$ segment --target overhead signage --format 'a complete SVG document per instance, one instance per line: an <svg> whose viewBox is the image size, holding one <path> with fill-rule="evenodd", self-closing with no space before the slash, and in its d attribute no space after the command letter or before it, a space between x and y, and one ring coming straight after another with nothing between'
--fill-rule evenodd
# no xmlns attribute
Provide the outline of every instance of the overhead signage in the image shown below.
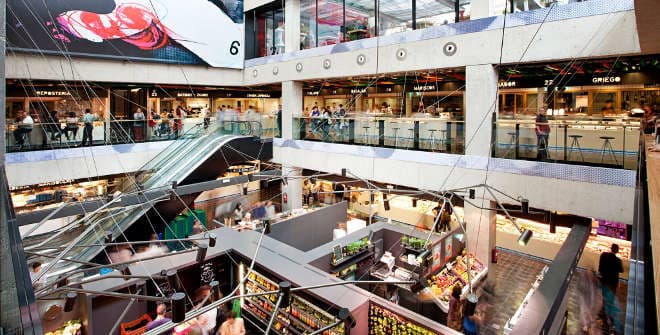
<svg viewBox="0 0 660 335"><path fill-rule="evenodd" d="M7 48L13 50L53 54L108 58L124 61L142 60L179 64L203 64L214 67L243 68L244 46L243 0L221 1L195 0L181 0L81 1L57 0L41 1L7 0L7 10L13 14L7 16L7 39Z"/></svg>
<svg viewBox="0 0 660 335"><path fill-rule="evenodd" d="M413 87L413 91L419 92L428 91L435 91L437 87L435 86L437 85L417 85Z"/></svg>
<svg viewBox="0 0 660 335"><path fill-rule="evenodd" d="M366 88L353 88L355 89L351 89L350 92L352 94L364 94L368 91L367 90Z"/></svg>
<svg viewBox="0 0 660 335"><path fill-rule="evenodd" d="M177 97L190 98L208 98L209 94L207 93L203 93L185 92L177 92Z"/></svg>
<svg viewBox="0 0 660 335"><path fill-rule="evenodd" d="M621 77L617 76L605 76L603 77L593 77L592 79L592 83L597 84L617 84L621 82Z"/></svg>
<svg viewBox="0 0 660 335"><path fill-rule="evenodd" d="M37 90L36 93L37 96L70 96L71 94L70 92L66 91L49 91Z"/></svg>
<svg viewBox="0 0 660 335"><path fill-rule="evenodd" d="M308 91L304 93L306 94L304 95L313 96L318 96L320 92L321 91Z"/></svg>
<svg viewBox="0 0 660 335"><path fill-rule="evenodd" d="M515 87L517 86L517 82L515 81L501 81L498 83L498 87L501 88L508 88Z"/></svg>
<svg viewBox="0 0 660 335"><path fill-rule="evenodd" d="M247 93L246 96L248 98L271 98L271 94L269 93Z"/></svg>

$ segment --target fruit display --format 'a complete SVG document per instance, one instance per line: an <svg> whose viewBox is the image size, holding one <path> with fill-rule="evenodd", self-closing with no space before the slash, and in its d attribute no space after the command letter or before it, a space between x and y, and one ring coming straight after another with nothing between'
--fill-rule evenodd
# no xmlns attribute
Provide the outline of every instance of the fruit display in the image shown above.
<svg viewBox="0 0 660 335"><path fill-rule="evenodd" d="M48 332L44 334L46 335L80 335L82 334L81 327L82 329L82 324L80 320L72 320L64 323L62 327L53 332Z"/></svg>
<svg viewBox="0 0 660 335"><path fill-rule="evenodd" d="M437 275L431 276L430 281L430 288L434 295L441 298L445 296L448 302L448 297L452 287L457 283L463 285L467 282L462 279L457 274L452 271L448 270L447 268L443 268Z"/></svg>
<svg viewBox="0 0 660 335"><path fill-rule="evenodd" d="M435 335L436 332L412 322L397 314L371 302L369 312L369 335Z"/></svg>
<svg viewBox="0 0 660 335"><path fill-rule="evenodd" d="M471 279L473 286L477 283L485 273L486 269L483 263L477 259L471 254L467 255L459 256L453 261L452 261L437 274L430 277L429 282L430 290L440 307L446 312L448 309L449 298L453 288L456 285L461 285L462 289L462 295L467 294L468 286L468 278ZM469 257L470 267L471 269L470 274L471 278L468 277L467 265L465 261L466 257Z"/></svg>
<svg viewBox="0 0 660 335"><path fill-rule="evenodd" d="M327 312L304 299L296 295L292 295L291 303L289 307L285 309L280 309L276 320L273 326L274 333L282 335L291 334L308 334L313 332L337 321L337 319ZM273 313L277 298L276 294L264 296L254 296L246 299L243 308L250 315L267 324L270 318ZM245 284L246 293L256 293L268 291L278 290L280 287L271 280L252 270ZM332 329L323 332L323 335L344 335L344 326L340 325Z"/></svg>

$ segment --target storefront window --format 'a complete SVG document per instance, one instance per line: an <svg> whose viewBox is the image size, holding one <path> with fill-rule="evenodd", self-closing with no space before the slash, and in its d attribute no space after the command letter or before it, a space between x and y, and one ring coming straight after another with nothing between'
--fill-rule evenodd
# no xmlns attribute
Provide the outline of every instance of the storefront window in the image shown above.
<svg viewBox="0 0 660 335"><path fill-rule="evenodd" d="M456 8L453 1L449 2L440 2L433 0L416 0L416 29L420 29L468 20L469 18L470 1L461 0L458 9L458 13L456 12Z"/></svg>
<svg viewBox="0 0 660 335"><path fill-rule="evenodd" d="M300 25L301 36L300 47L301 50L306 49L313 48L317 46L317 22L316 24L317 11L316 0L301 0L300 3L301 12Z"/></svg>
<svg viewBox="0 0 660 335"><path fill-rule="evenodd" d="M620 113L619 104L616 92L594 92L593 97L592 112L592 116L593 114L604 115L602 116L613 114Z"/></svg>
<svg viewBox="0 0 660 335"><path fill-rule="evenodd" d="M346 6L345 11L346 41L358 40L375 36L375 4L373 0L346 0L345 4Z"/></svg>
<svg viewBox="0 0 660 335"><path fill-rule="evenodd" d="M413 29L412 11L410 1L404 0L376 0L379 1L378 25L379 29L377 33L381 36L408 31Z"/></svg>
<svg viewBox="0 0 660 335"><path fill-rule="evenodd" d="M341 28L344 24L343 9L342 1L334 0L318 0L318 27L317 25L318 33L318 46L334 45L341 42Z"/></svg>

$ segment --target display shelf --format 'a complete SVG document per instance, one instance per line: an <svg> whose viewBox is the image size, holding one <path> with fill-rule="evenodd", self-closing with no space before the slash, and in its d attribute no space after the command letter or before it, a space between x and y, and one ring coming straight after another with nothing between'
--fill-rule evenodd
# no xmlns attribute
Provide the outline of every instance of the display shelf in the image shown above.
<svg viewBox="0 0 660 335"><path fill-rule="evenodd" d="M519 319L529 300L540 284L543 279L549 268L548 266L545 266L537 277L537 278L523 300L521 304L518 308L514 314L507 322L504 327L504 334L509 334L512 330L518 320Z"/></svg>
<svg viewBox="0 0 660 335"><path fill-rule="evenodd" d="M257 320L263 324L267 326L269 322L269 321L270 320L265 318L270 316L268 314L264 315L262 315L258 312L250 308L243 308L243 311L246 312ZM288 329L287 327L283 327L279 329L275 328L275 324L271 330L271 331L276 334L281 335L287 335L288 333Z"/></svg>
<svg viewBox="0 0 660 335"><path fill-rule="evenodd" d="M369 335L386 335L395 334L418 335L433 335L437 334L436 332L431 330L393 312L377 304L370 302L369 313Z"/></svg>
<svg viewBox="0 0 660 335"><path fill-rule="evenodd" d="M370 246L365 249L353 255L343 258L336 262L330 262L333 267L333 271L336 272L341 271L341 269L348 267L361 261L369 257L373 256L374 252L373 251L373 246Z"/></svg>
<svg viewBox="0 0 660 335"><path fill-rule="evenodd" d="M288 308L279 310L278 319L285 327L281 329L290 329L292 333L299 334L311 333L328 325L336 322L336 318L322 309L308 301L296 295L292 295L291 305ZM259 312L270 315L266 318L259 319L267 324L267 323L274 309L277 296L275 293L268 296L260 296L248 298L243 309L252 308L252 316L258 317ZM280 289L276 283L253 270L248 277L245 286L247 293L256 293ZM340 325L330 331L324 332L324 335L344 335L343 325ZM278 333L282 334L287 334L285 330Z"/></svg>

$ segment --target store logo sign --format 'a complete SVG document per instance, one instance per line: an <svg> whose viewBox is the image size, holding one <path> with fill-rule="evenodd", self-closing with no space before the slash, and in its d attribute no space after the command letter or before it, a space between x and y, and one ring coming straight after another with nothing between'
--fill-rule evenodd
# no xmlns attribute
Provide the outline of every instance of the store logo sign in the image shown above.
<svg viewBox="0 0 660 335"><path fill-rule="evenodd" d="M200 93L182 92L178 92L177 95L177 97L189 98L190 97L195 97L199 98L204 97L208 97L208 93Z"/></svg>
<svg viewBox="0 0 660 335"><path fill-rule="evenodd" d="M437 88L433 85L417 85L419 86L414 86L413 89L415 91L432 91L436 89Z"/></svg>
<svg viewBox="0 0 660 335"><path fill-rule="evenodd" d="M608 76L606 77L593 77L592 79L592 83L596 84L611 83L620 83L621 81L621 77L617 76L616 77Z"/></svg>
<svg viewBox="0 0 660 335"><path fill-rule="evenodd" d="M350 92L352 94L363 94L367 92L366 88L361 88L363 89L351 89Z"/></svg>
<svg viewBox="0 0 660 335"><path fill-rule="evenodd" d="M71 95L70 92L64 91L36 91L36 95L39 96L67 96Z"/></svg>
<svg viewBox="0 0 660 335"><path fill-rule="evenodd" d="M502 81L498 83L498 87L503 88L515 87L517 86L517 82L515 81Z"/></svg>
<svg viewBox="0 0 660 335"><path fill-rule="evenodd" d="M319 95L319 91L309 91L305 93L307 94L305 95L312 96L317 96Z"/></svg>
<svg viewBox="0 0 660 335"><path fill-rule="evenodd" d="M249 93L245 96L248 98L269 98L272 96L268 93Z"/></svg>

